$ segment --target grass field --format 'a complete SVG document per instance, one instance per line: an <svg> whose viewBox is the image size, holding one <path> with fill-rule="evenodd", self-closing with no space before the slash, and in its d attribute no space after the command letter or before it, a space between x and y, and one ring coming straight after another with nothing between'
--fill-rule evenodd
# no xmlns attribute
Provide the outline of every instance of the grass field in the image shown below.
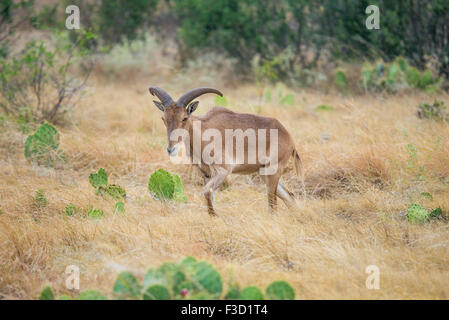
<svg viewBox="0 0 449 320"><path fill-rule="evenodd" d="M295 289L297 299L386 299L449 299L449 224L445 220L411 225L405 214L410 203L418 203L428 209L441 207L447 219L449 210L449 124L417 119L416 108L420 102L432 102L436 98L449 104L448 95L429 96L423 93L388 95L343 96L336 93L325 94L304 90L290 90L294 95L294 104L280 105L275 98L270 103L260 99L258 87L247 85L240 87L218 87L227 97L230 110L248 112L278 118L291 133L304 165L306 194L294 173L292 161L283 176L284 183L296 196L298 209L291 211L280 201L277 213L270 214L267 207L265 186L258 176L232 176L216 195L217 218L210 217L201 194L202 178L188 166L171 164L165 151L167 137L163 123L147 89L151 85L159 85L177 97L188 87L177 88L173 83L159 83L156 78L112 82L95 78L91 84L93 88L71 115L72 125L58 127L67 162L51 169L33 166L24 158L23 145L27 136L13 123L5 122L0 130L0 299L35 299L44 285L49 284L59 293L65 293L66 266L75 264L80 268L81 290L96 289L109 294L119 271L129 270L142 278L146 270L163 262L191 255L214 264L226 280L230 274L242 285L256 284L263 288L273 280L281 279L289 281ZM164 203L152 198L147 187L149 177L158 167L180 174L189 203ZM127 191L126 213L122 216L113 213L113 203L96 195L88 180L88 175L101 167L109 172L111 182L121 184ZM105 218L96 220L78 216L67 217L63 210L69 202L84 208L91 206L105 210ZM365 285L367 265L377 265L380 271L380 290L368 290ZM197 114L203 114L213 106L213 96L203 96ZM43 189L47 199L47 206L37 204L33 197L38 189ZM332 106L333 110L314 110L321 104Z"/></svg>

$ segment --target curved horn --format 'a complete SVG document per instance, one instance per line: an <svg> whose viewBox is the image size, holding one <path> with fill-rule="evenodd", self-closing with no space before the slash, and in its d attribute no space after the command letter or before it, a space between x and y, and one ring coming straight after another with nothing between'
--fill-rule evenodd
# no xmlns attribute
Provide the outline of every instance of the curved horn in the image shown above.
<svg viewBox="0 0 449 320"><path fill-rule="evenodd" d="M214 93L220 96L224 96L221 92L217 90L212 88L203 87L201 88L197 88L189 91L180 97L177 102L177 106L182 107L186 107L192 100L201 95L208 93Z"/></svg>
<svg viewBox="0 0 449 320"><path fill-rule="evenodd" d="M167 107L174 103L173 99L168 94L167 92L162 89L158 87L150 87L149 89L150 93L154 96L155 94L159 99L165 108L166 107Z"/></svg>

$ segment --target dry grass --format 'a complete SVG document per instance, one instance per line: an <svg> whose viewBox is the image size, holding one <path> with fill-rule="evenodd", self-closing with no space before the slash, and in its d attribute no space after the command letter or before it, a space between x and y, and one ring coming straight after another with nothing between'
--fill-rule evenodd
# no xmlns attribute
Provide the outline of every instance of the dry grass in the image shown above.
<svg viewBox="0 0 449 320"><path fill-rule="evenodd" d="M449 211L449 128L447 124L419 120L414 113L418 103L435 98L423 95L343 97L339 95L296 91L294 106L281 106L276 103L259 103L256 87L247 86L239 89L222 88L234 110L276 117L289 129L304 160L306 197L291 165L284 175L285 184L297 195L298 211L289 211L282 203L274 216L266 208L265 187L256 176L233 176L228 186L216 194L216 208L220 218L209 217L200 193L200 179L192 170L169 163L165 152L166 134L158 111L152 104L146 80L115 84L98 81L92 94L84 100L73 115L73 126L61 128L61 146L68 158L68 162L58 169L44 169L31 166L23 156L24 135L8 122L0 135L0 244L0 299L34 299L45 284L51 284L58 293L66 292L64 268L73 264L81 268L81 289L97 289L109 294L118 271L127 269L142 277L147 268L190 255L213 262L226 280L231 269L235 279L243 285L254 284L264 287L274 279L285 279L293 284L298 299L373 298L449 299L449 224L444 221L412 226L403 215L411 202L418 202L427 208L441 207L446 217ZM151 198L146 186L150 174L159 167L181 174L189 201L185 204L165 204ZM125 187L129 196L124 217L113 214L113 203L96 196L88 181L88 174L103 166L111 175L110 180ZM65 216L64 209L69 202L83 208L93 206L105 210L106 217L99 220ZM367 290L365 268L372 263L380 268L380 290ZM44 208L32 200L37 189L44 189L49 203ZM199 114L206 112L214 100L206 96L201 99ZM333 112L315 112L314 107L324 103L333 106ZM407 145L416 146L417 154L407 151ZM432 193L432 200L421 196L422 191ZM182 92L172 84L174 97ZM438 96L444 101L449 104L448 96Z"/></svg>

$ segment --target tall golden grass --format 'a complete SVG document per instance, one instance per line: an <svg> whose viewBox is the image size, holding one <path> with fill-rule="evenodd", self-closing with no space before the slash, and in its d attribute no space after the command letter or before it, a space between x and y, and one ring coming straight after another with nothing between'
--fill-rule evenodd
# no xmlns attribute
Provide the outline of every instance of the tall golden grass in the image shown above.
<svg viewBox="0 0 449 320"><path fill-rule="evenodd" d="M23 143L26 138L12 123L5 123L0 138L0 299L35 299L44 285L49 284L59 293L77 294L65 288L65 269L69 264L80 267L81 290L96 289L109 294L118 271L129 270L141 278L146 270L168 260L177 260L189 255L214 263L226 280L231 276L242 285L254 284L263 287L275 279L288 280L295 287L297 299L399 299L449 299L449 225L446 220L417 225L408 222L405 213L410 204L416 202L427 208L441 207L447 219L449 210L449 124L416 118L416 105L437 98L449 104L448 95L430 96L420 93L386 96L343 96L336 93L323 94L311 91L291 90L295 98L293 106L261 101L256 86L220 87L229 101L229 108L239 112L249 112L278 118L292 134L304 165L306 195L291 163L283 177L284 183L296 196L298 209L290 211L280 202L277 213L271 215L267 208L264 183L256 176L232 176L224 188L215 194L218 218L209 217L201 193L201 178L186 166L171 164L165 151L166 130L147 90L148 85L167 86L175 97L184 89L171 82L159 83L157 77L110 82L98 78L94 88L72 114L72 126L58 128L61 133L61 144L68 161L53 170L32 166L23 156ZM147 188L149 176L160 167L179 174L183 180L188 203L164 203L151 198ZM128 197L125 216L114 215L112 202L97 196L88 181L88 175L102 166L109 172L111 181L125 187ZM96 220L64 214L64 208L69 202L84 208L91 206L105 210L105 218ZM380 271L380 290L370 290L365 286L367 265L377 265ZM213 97L203 96L198 113L205 113L213 104ZM40 205L33 200L37 189L44 189L48 205ZM331 105L335 110L327 112L314 111L319 104ZM410 146L416 146L417 153L410 152ZM423 191L430 193L432 198L422 196Z"/></svg>

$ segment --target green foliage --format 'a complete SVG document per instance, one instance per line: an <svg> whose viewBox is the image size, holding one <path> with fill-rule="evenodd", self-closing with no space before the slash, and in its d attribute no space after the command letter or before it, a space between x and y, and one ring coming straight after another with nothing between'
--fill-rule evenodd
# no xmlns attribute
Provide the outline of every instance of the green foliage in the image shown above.
<svg viewBox="0 0 449 320"><path fill-rule="evenodd" d="M239 299L244 300L264 300L264 296L260 289L254 286L248 286L241 291L239 296L238 297Z"/></svg>
<svg viewBox="0 0 449 320"><path fill-rule="evenodd" d="M228 102L226 98L227 97L221 96L216 95L214 99L214 103L218 106L225 107L228 105Z"/></svg>
<svg viewBox="0 0 449 320"><path fill-rule="evenodd" d="M228 291L225 296L224 299L229 300L235 300L239 299L240 295L240 288L238 284L231 284L228 289Z"/></svg>
<svg viewBox="0 0 449 320"><path fill-rule="evenodd" d="M178 175L174 174L173 175L163 169L159 169L151 175L148 185L149 190L154 196L156 198L161 200L165 199L178 201L182 202L186 202L187 200L184 194L182 181Z"/></svg>
<svg viewBox="0 0 449 320"><path fill-rule="evenodd" d="M108 184L108 176L105 169L101 168L100 168L97 173L91 173L89 176L89 181L94 188L98 190L99 189L101 188L106 189L106 188Z"/></svg>
<svg viewBox="0 0 449 320"><path fill-rule="evenodd" d="M322 112L329 112L334 110L334 108L333 107L328 105L323 104L318 106L315 109L315 111Z"/></svg>
<svg viewBox="0 0 449 320"><path fill-rule="evenodd" d="M36 203L40 206L45 207L47 204L47 199L46 199L44 190L40 189L36 191L34 199Z"/></svg>
<svg viewBox="0 0 449 320"><path fill-rule="evenodd" d="M73 204L68 204L65 209L65 214L68 216L74 216L77 210L76 206Z"/></svg>
<svg viewBox="0 0 449 320"><path fill-rule="evenodd" d="M418 110L417 114L419 118L430 119L432 120L443 121L449 122L449 114L445 105L443 101L440 101L434 100L433 104L431 104L423 103L418 106Z"/></svg>
<svg viewBox="0 0 449 320"><path fill-rule="evenodd" d="M291 94L287 94L280 100L280 104L283 105L293 105L294 103L294 98L293 94L289 93Z"/></svg>
<svg viewBox="0 0 449 320"><path fill-rule="evenodd" d="M78 32L78 41L71 43L64 33L59 33L58 41L54 42L55 46L50 46L43 41L29 41L23 50L13 56L0 58L0 110L13 118L21 117L31 122L39 122L48 121L54 123L63 121L67 112L72 109L83 93L84 86L93 67L93 61L87 58L90 54L82 45L83 41L90 36L89 32ZM86 72L82 74L74 72L75 66L81 64Z"/></svg>
<svg viewBox="0 0 449 320"><path fill-rule="evenodd" d="M222 290L222 283L220 274L216 271L214 267L206 262L199 262L196 266L196 272L192 276L192 280L197 283L205 290L209 293L215 295L219 295Z"/></svg>
<svg viewBox="0 0 449 320"><path fill-rule="evenodd" d="M334 79L334 83L335 85L341 92L346 93L348 89L348 82L347 77L344 71L340 70L338 70L335 72Z"/></svg>
<svg viewBox="0 0 449 320"><path fill-rule="evenodd" d="M96 219L102 218L104 216L104 212L102 210L94 208L93 208L89 210L87 214L88 217Z"/></svg>
<svg viewBox="0 0 449 320"><path fill-rule="evenodd" d="M103 295L98 291L94 290L87 290L80 293L77 298L79 300L107 300L107 297Z"/></svg>
<svg viewBox="0 0 449 320"><path fill-rule="evenodd" d="M143 295L143 299L146 300L170 300L170 295L168 290L165 286L157 284L156 284L149 286L145 291Z"/></svg>
<svg viewBox="0 0 449 320"><path fill-rule="evenodd" d="M425 222L429 218L428 216L428 212L423 207L418 204L411 204L408 209L407 212L407 217L410 222L421 223Z"/></svg>
<svg viewBox="0 0 449 320"><path fill-rule="evenodd" d="M91 173L89 176L89 181L94 188L96 189L96 193L100 195L108 195L116 201L120 200L124 200L126 196L126 192L123 188L119 186L114 184L108 185L108 176L106 170L102 168L100 168L97 173Z"/></svg>
<svg viewBox="0 0 449 320"><path fill-rule="evenodd" d="M45 286L41 292L39 298L39 300L54 300L55 298L54 294L50 286Z"/></svg>
<svg viewBox="0 0 449 320"><path fill-rule="evenodd" d="M48 167L52 166L56 160L63 160L65 159L64 155L62 151L58 150L59 144L59 136L58 132L55 127L47 123L43 123L45 124L40 125L36 131L26 139L24 152L26 157L29 161L34 162L40 165L44 165Z"/></svg>
<svg viewBox="0 0 449 320"><path fill-rule="evenodd" d="M117 185L108 185L105 191L105 192L115 200L122 200L125 198L126 194L125 190L119 186Z"/></svg>
<svg viewBox="0 0 449 320"><path fill-rule="evenodd" d="M295 297L295 293L293 288L287 282L283 281L273 281L266 289L266 290L265 294L268 299L273 300L293 300Z"/></svg>
<svg viewBox="0 0 449 320"><path fill-rule="evenodd" d="M116 202L114 206L114 213L118 214L122 214L125 213L125 206L124 202L118 201L120 202Z"/></svg>
<svg viewBox="0 0 449 320"><path fill-rule="evenodd" d="M429 218L432 219L438 219L442 218L442 209L439 207L438 207L434 209L429 213Z"/></svg>
<svg viewBox="0 0 449 320"><path fill-rule="evenodd" d="M114 294L120 297L124 297L129 296L133 298L138 298L140 295L141 287L139 284L137 279L129 272L121 272L118 276L115 282L113 289Z"/></svg>
<svg viewBox="0 0 449 320"><path fill-rule="evenodd" d="M434 76L430 70L426 70L422 73L415 67L410 66L403 58L395 59L393 63L389 64L382 61L378 62L375 67L368 63L365 63L362 69L362 79L365 90L372 91L379 91L386 90L390 92L396 92L408 88L413 88L430 92L437 91L439 88L440 80L438 76Z"/></svg>
<svg viewBox="0 0 449 320"><path fill-rule="evenodd" d="M126 271L122 272L118 275L113 287L113 295L118 298L123 299L163 300L176 299L191 299L195 300L208 299L219 299L222 295L223 288L221 276L212 265L204 261L198 261L192 257L186 257L179 263L165 263L156 268L149 269L144 276L143 285L140 285L136 277L131 273ZM264 300L264 295L260 289L254 286L249 286L240 291L239 284L229 284L228 292L224 295L223 299L258 300ZM271 299L294 299L295 296L294 291L289 284L284 281L274 281L267 287L265 296ZM97 291L90 290L82 292L78 297L79 300L102 300L108 298ZM45 287L40 296L55 299L50 287ZM59 299L71 299L69 296L63 295Z"/></svg>
<svg viewBox="0 0 449 320"><path fill-rule="evenodd" d="M103 40L108 44L114 44L122 42L124 39L128 40L132 40L137 38L139 34L139 29L143 27L145 22L150 21L153 13L155 11L158 1L156 0L115 0L117 1L102 0L98 13L98 31Z"/></svg>

